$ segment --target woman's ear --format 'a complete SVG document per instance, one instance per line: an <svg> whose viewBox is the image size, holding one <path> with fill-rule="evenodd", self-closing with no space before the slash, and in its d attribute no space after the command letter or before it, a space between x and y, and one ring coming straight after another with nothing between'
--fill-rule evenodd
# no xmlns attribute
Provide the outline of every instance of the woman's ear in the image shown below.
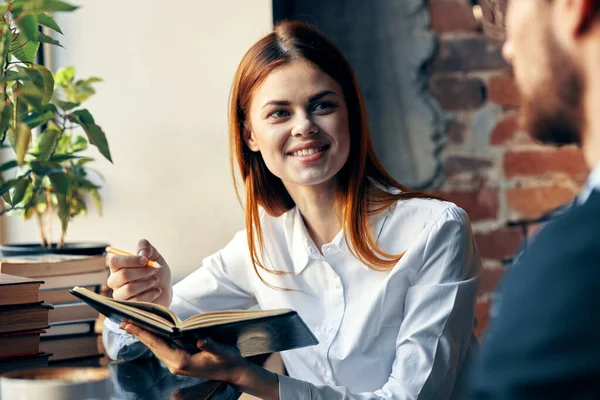
<svg viewBox="0 0 600 400"><path fill-rule="evenodd" d="M251 151L258 152L260 149L255 139L255 136L252 130L244 123L243 126L243 136L244 140Z"/></svg>

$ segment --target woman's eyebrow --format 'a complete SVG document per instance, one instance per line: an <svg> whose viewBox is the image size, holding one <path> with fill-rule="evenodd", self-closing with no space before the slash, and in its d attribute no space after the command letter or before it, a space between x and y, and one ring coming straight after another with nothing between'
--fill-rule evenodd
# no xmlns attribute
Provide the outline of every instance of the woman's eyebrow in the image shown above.
<svg viewBox="0 0 600 400"><path fill-rule="evenodd" d="M312 95L309 99L309 103L315 102L324 97L331 94L337 96L337 93L334 92L329 90L324 90L314 95ZM265 108L265 107L273 105L280 106L288 106L292 103L286 100L271 100L267 102L260 108Z"/></svg>
<svg viewBox="0 0 600 400"><path fill-rule="evenodd" d="M309 102L314 102L330 94L336 95L338 94L334 92L329 90L324 90L310 97Z"/></svg>

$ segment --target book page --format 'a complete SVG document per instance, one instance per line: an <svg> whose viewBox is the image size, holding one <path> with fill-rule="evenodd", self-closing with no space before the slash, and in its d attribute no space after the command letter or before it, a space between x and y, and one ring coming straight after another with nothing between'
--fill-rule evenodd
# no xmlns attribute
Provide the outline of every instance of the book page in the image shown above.
<svg viewBox="0 0 600 400"><path fill-rule="evenodd" d="M273 310L229 310L210 312L193 316L183 321L179 326L182 329L189 329L208 326L248 320L284 314L293 311L289 309L275 309Z"/></svg>
<svg viewBox="0 0 600 400"><path fill-rule="evenodd" d="M128 301L119 301L97 294L96 293L81 287L76 286L72 290L88 298L90 298L108 306L121 311L125 313L134 314L159 323L168 327L172 327L177 326L178 319L172 312L165 307L151 303Z"/></svg>

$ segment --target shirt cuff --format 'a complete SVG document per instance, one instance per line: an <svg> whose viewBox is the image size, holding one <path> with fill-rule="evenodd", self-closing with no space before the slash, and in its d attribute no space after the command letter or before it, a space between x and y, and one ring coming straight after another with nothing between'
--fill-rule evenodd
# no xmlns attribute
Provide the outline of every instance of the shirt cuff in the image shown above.
<svg viewBox="0 0 600 400"><path fill-rule="evenodd" d="M295 379L284 375L278 374L279 384L279 388L280 400L288 400L311 399L310 386L308 382Z"/></svg>
<svg viewBox="0 0 600 400"><path fill-rule="evenodd" d="M111 359L117 361L128 361L149 355L149 349L134 336L119 328L119 325L108 318L104 320L104 327L102 336L102 340L106 355Z"/></svg>

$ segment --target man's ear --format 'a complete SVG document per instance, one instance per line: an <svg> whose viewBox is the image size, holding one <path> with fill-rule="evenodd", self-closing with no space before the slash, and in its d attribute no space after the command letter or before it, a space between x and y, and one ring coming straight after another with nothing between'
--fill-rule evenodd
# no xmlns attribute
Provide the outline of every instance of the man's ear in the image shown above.
<svg viewBox="0 0 600 400"><path fill-rule="evenodd" d="M243 137L245 142L251 151L257 152L260 150L258 144L255 139L255 136L251 129L250 130L246 123L244 123L243 126Z"/></svg>
<svg viewBox="0 0 600 400"><path fill-rule="evenodd" d="M559 36L562 33L572 37L584 34L591 25L595 19L598 11L597 0L560 0L553 3L553 19L552 23L556 26L564 27L563 32L559 32Z"/></svg>
<svg viewBox="0 0 600 400"><path fill-rule="evenodd" d="M600 11L597 0L578 0L582 2L580 10L581 15L580 22L577 32L580 33L584 33L592 24L596 18L599 11Z"/></svg>

